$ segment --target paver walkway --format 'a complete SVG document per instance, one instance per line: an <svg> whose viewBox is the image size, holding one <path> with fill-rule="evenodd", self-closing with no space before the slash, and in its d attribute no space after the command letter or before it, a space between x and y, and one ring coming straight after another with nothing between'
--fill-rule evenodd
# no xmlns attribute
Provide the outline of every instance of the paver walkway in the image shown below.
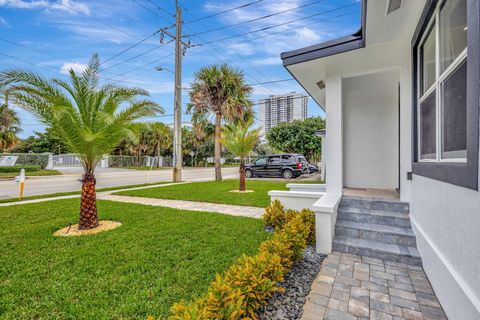
<svg viewBox="0 0 480 320"><path fill-rule="evenodd" d="M313 284L305 305L302 320L336 319L341 320L369 319L382 320L443 320L447 319L424 272L422 267L414 266L344 253L333 252L324 260L321 270Z"/></svg>
<svg viewBox="0 0 480 320"><path fill-rule="evenodd" d="M219 204L199 202L179 200L159 199L142 197L126 196L108 194L98 196L98 199L115 201L118 202L133 203L145 205L168 207L178 209L194 211L201 211L214 212L236 216L240 216L256 218L261 218L264 212L263 208L233 205Z"/></svg>

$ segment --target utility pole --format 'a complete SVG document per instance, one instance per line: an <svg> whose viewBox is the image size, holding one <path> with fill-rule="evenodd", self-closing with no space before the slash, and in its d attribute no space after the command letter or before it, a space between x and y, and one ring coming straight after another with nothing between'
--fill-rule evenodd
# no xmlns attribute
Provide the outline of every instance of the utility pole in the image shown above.
<svg viewBox="0 0 480 320"><path fill-rule="evenodd" d="M180 182L182 178L182 153L181 120L182 108L181 110L182 102L181 96L182 84L182 54L183 56L182 47L182 16L181 9L178 3L178 0L176 0L176 26L175 49L175 82L174 105L174 142L173 159L174 163L173 174L173 182Z"/></svg>
<svg viewBox="0 0 480 320"><path fill-rule="evenodd" d="M175 14L176 20L175 24L176 30L175 35L167 30L174 26L173 25L160 30L160 43L164 43L164 35L168 36L175 41L175 77L174 100L174 128L173 151L173 182L180 182L182 178L182 166L183 162L182 151L182 135L181 126L182 122L181 118L182 112L182 57L184 56L187 49L193 47L189 41L184 42L182 32L182 23L183 25L181 8L177 0L175 0L175 4L176 10ZM159 71L165 70L171 72L169 69L162 67L155 68Z"/></svg>

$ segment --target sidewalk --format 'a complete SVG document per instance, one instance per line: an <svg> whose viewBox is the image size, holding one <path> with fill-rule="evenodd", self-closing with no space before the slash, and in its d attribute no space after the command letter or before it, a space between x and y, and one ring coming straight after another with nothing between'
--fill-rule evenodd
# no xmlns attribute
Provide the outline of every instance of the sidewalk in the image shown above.
<svg viewBox="0 0 480 320"><path fill-rule="evenodd" d="M158 199L142 197L126 196L107 194L97 198L103 200L107 200L119 202L140 204L142 205L159 206L172 208L193 211L199 211L214 212L236 216L250 217L255 218L261 218L264 212L263 208L233 205L219 204L200 202L178 200Z"/></svg>

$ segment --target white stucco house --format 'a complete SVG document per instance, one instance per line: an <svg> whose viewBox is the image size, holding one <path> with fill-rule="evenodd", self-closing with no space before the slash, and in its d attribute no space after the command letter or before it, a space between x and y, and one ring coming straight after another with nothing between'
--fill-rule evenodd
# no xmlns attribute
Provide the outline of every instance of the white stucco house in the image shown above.
<svg viewBox="0 0 480 320"><path fill-rule="evenodd" d="M294 207L312 207L317 213L317 250L328 254L332 249L339 203L348 190L397 190L400 202L409 204L409 218L424 269L449 319L480 319L480 194L478 190L480 65L480 13L479 0L362 0L362 28L353 35L281 54L284 66L298 82L326 112L326 132L325 147L326 185L312 186L306 189L293 184L289 194L272 191L272 198L283 199Z"/></svg>

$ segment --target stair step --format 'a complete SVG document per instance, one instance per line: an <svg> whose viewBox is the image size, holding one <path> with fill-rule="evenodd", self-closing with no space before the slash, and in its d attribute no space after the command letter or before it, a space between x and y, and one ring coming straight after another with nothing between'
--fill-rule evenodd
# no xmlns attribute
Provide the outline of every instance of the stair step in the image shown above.
<svg viewBox="0 0 480 320"><path fill-rule="evenodd" d="M345 207L340 207L338 210L338 219L340 219L358 222L366 223L370 223L382 225L401 227L410 228L411 226L409 216L407 213L394 212L377 210L371 210L363 208Z"/></svg>
<svg viewBox="0 0 480 320"><path fill-rule="evenodd" d="M377 210L394 212L403 213L409 213L409 205L408 203L396 200L375 199L356 197L346 197L344 196L340 203L340 207L353 207L366 209L371 210Z"/></svg>
<svg viewBox="0 0 480 320"><path fill-rule="evenodd" d="M403 245L416 247L416 240L413 231L409 228L392 226L386 225L351 221L347 220L339 219L336 224L335 233L336 236L345 236L369 240L379 241L386 243Z"/></svg>
<svg viewBox="0 0 480 320"><path fill-rule="evenodd" d="M420 266L422 265L420 255L418 251L415 247L386 243L378 241L357 238L345 236L335 236L333 243L333 249L336 251L355 254L370 257L385 260L404 263L412 265Z"/></svg>

